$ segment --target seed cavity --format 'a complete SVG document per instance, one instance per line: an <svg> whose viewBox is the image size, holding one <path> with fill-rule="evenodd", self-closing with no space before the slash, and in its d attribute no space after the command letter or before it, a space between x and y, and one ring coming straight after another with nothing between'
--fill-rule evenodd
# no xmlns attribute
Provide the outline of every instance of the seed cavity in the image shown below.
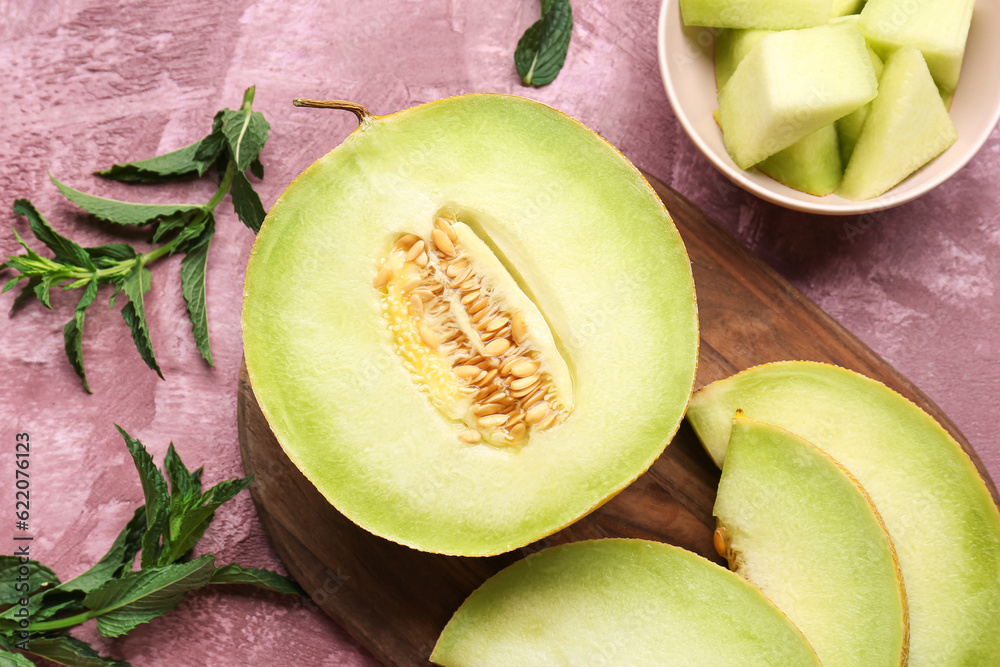
<svg viewBox="0 0 1000 667"><path fill-rule="evenodd" d="M489 248L466 224L442 216L435 219L426 238L407 233L396 238L383 262L376 268L373 286L380 294L382 309L397 352L416 384L446 417L459 423L458 440L471 446L483 443L497 447L521 446L530 441L532 432L546 430L564 422L572 410L572 378L544 318Z"/></svg>

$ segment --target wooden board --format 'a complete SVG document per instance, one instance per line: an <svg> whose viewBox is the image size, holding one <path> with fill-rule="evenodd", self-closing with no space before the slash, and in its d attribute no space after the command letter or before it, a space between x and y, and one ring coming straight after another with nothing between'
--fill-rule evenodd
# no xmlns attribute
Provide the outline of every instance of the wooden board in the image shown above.
<svg viewBox="0 0 1000 667"><path fill-rule="evenodd" d="M686 423L650 470L599 510L550 537L509 554L487 558L451 557L418 552L367 533L336 511L289 461L272 435L256 403L244 368L239 381L238 404L239 436L245 471L257 475L250 489L261 518L282 561L319 606L387 666L424 665L441 629L464 598L488 576L527 554L557 543L610 536L641 537L676 544L720 562L711 543L714 526L712 510L719 473ZM983 471L975 452L939 408L878 356L710 220L699 209L657 179L648 178L671 213L685 241L692 262L701 321L701 346L696 388L756 364L787 359L803 359L835 363L880 380L916 402L948 428ZM986 478L995 499L997 488Z"/></svg>

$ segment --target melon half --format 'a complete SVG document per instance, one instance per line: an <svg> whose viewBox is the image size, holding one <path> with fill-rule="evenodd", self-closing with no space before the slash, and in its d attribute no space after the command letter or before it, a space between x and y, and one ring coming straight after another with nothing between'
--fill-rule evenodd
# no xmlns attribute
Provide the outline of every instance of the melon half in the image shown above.
<svg viewBox="0 0 1000 667"><path fill-rule="evenodd" d="M289 458L337 509L370 532L418 549L448 554L491 555L517 548L552 533L596 508L648 469L675 433L693 387L698 345L697 317L690 264L680 237L658 197L636 169L611 145L571 118L545 105L515 96L482 94L443 99L380 118L357 110L361 125L341 144L311 166L288 187L269 212L253 248L246 274L243 326L246 363L254 393L271 428Z"/></svg>

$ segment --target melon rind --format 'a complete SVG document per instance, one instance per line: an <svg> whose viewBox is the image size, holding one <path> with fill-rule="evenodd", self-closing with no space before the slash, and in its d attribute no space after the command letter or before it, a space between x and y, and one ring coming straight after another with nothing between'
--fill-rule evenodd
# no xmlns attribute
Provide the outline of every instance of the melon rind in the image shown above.
<svg viewBox="0 0 1000 667"><path fill-rule="evenodd" d="M905 584L910 612L910 665L1000 665L1000 512L974 464L958 443L924 411L886 386L852 371L827 364L799 361L764 364L704 387L693 395L687 418L716 464L722 465L736 410L742 410L747 416L788 429L824 450L851 472L871 496L894 542Z"/></svg>
<svg viewBox="0 0 1000 667"><path fill-rule="evenodd" d="M804 633L825 667L897 667L907 661L907 608L904 587L892 542L866 491L834 460L813 445L787 430L738 415L735 419L713 511L723 529L731 563L737 573L759 588Z"/></svg>
<svg viewBox="0 0 1000 667"><path fill-rule="evenodd" d="M483 94L441 100L366 121L339 146L311 166L288 187L269 212L252 250L246 275L243 328L246 363L254 393L279 443L295 465L340 512L372 533L421 550L463 555L491 555L517 548L555 531L599 506L649 467L676 432L693 385L698 345L697 317L690 264L678 233L651 186L612 146L574 120L542 104L514 96ZM531 435L522 447L506 449L460 442L457 424L443 416L416 386L395 350L372 283L380 262L401 233L427 235L437 213L454 213L489 243L545 317L573 376L574 410L563 424Z"/></svg>
<svg viewBox="0 0 1000 667"><path fill-rule="evenodd" d="M528 556L490 578L468 597L444 628L430 659L443 666L578 665L781 665L785 667L820 664L811 647L795 626L759 591L733 573L697 555L674 546L642 540L604 539L559 545Z"/></svg>

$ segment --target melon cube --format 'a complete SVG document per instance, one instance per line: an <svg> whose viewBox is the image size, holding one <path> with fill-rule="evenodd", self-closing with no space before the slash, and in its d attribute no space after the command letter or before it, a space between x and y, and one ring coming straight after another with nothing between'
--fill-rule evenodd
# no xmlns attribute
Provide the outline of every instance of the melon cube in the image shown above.
<svg viewBox="0 0 1000 667"><path fill-rule="evenodd" d="M716 31L715 46L715 67L717 87L720 90L734 73L738 65L757 42L764 36L773 32L768 30L750 29L720 29Z"/></svg>
<svg viewBox="0 0 1000 667"><path fill-rule="evenodd" d="M869 102L877 94L877 81L864 39L856 26L848 21L806 29L777 32L762 37L739 64L732 76L719 92L719 111L726 149L739 167L746 169Z"/></svg>
<svg viewBox="0 0 1000 667"><path fill-rule="evenodd" d="M832 193L840 182L844 172L837 131L834 124L830 124L809 135L787 148L758 163L757 168L772 178L790 187L813 195L822 196Z"/></svg>
<svg viewBox="0 0 1000 667"><path fill-rule="evenodd" d="M935 81L945 92L956 90L975 0L869 0L860 14L860 29L881 57L886 58L895 50L903 46L911 46L920 50Z"/></svg>
<svg viewBox="0 0 1000 667"><path fill-rule="evenodd" d="M705 26L721 28L755 28L777 30L803 28L825 24L831 15L833 0L679 0L682 17L685 24L691 26Z"/></svg>
<svg viewBox="0 0 1000 667"><path fill-rule="evenodd" d="M859 200L875 197L889 190L917 169L944 151L957 140L957 132L921 53L913 47L903 47L892 54L885 63L880 81L879 94L874 100L846 170L838 193L845 198Z"/></svg>

